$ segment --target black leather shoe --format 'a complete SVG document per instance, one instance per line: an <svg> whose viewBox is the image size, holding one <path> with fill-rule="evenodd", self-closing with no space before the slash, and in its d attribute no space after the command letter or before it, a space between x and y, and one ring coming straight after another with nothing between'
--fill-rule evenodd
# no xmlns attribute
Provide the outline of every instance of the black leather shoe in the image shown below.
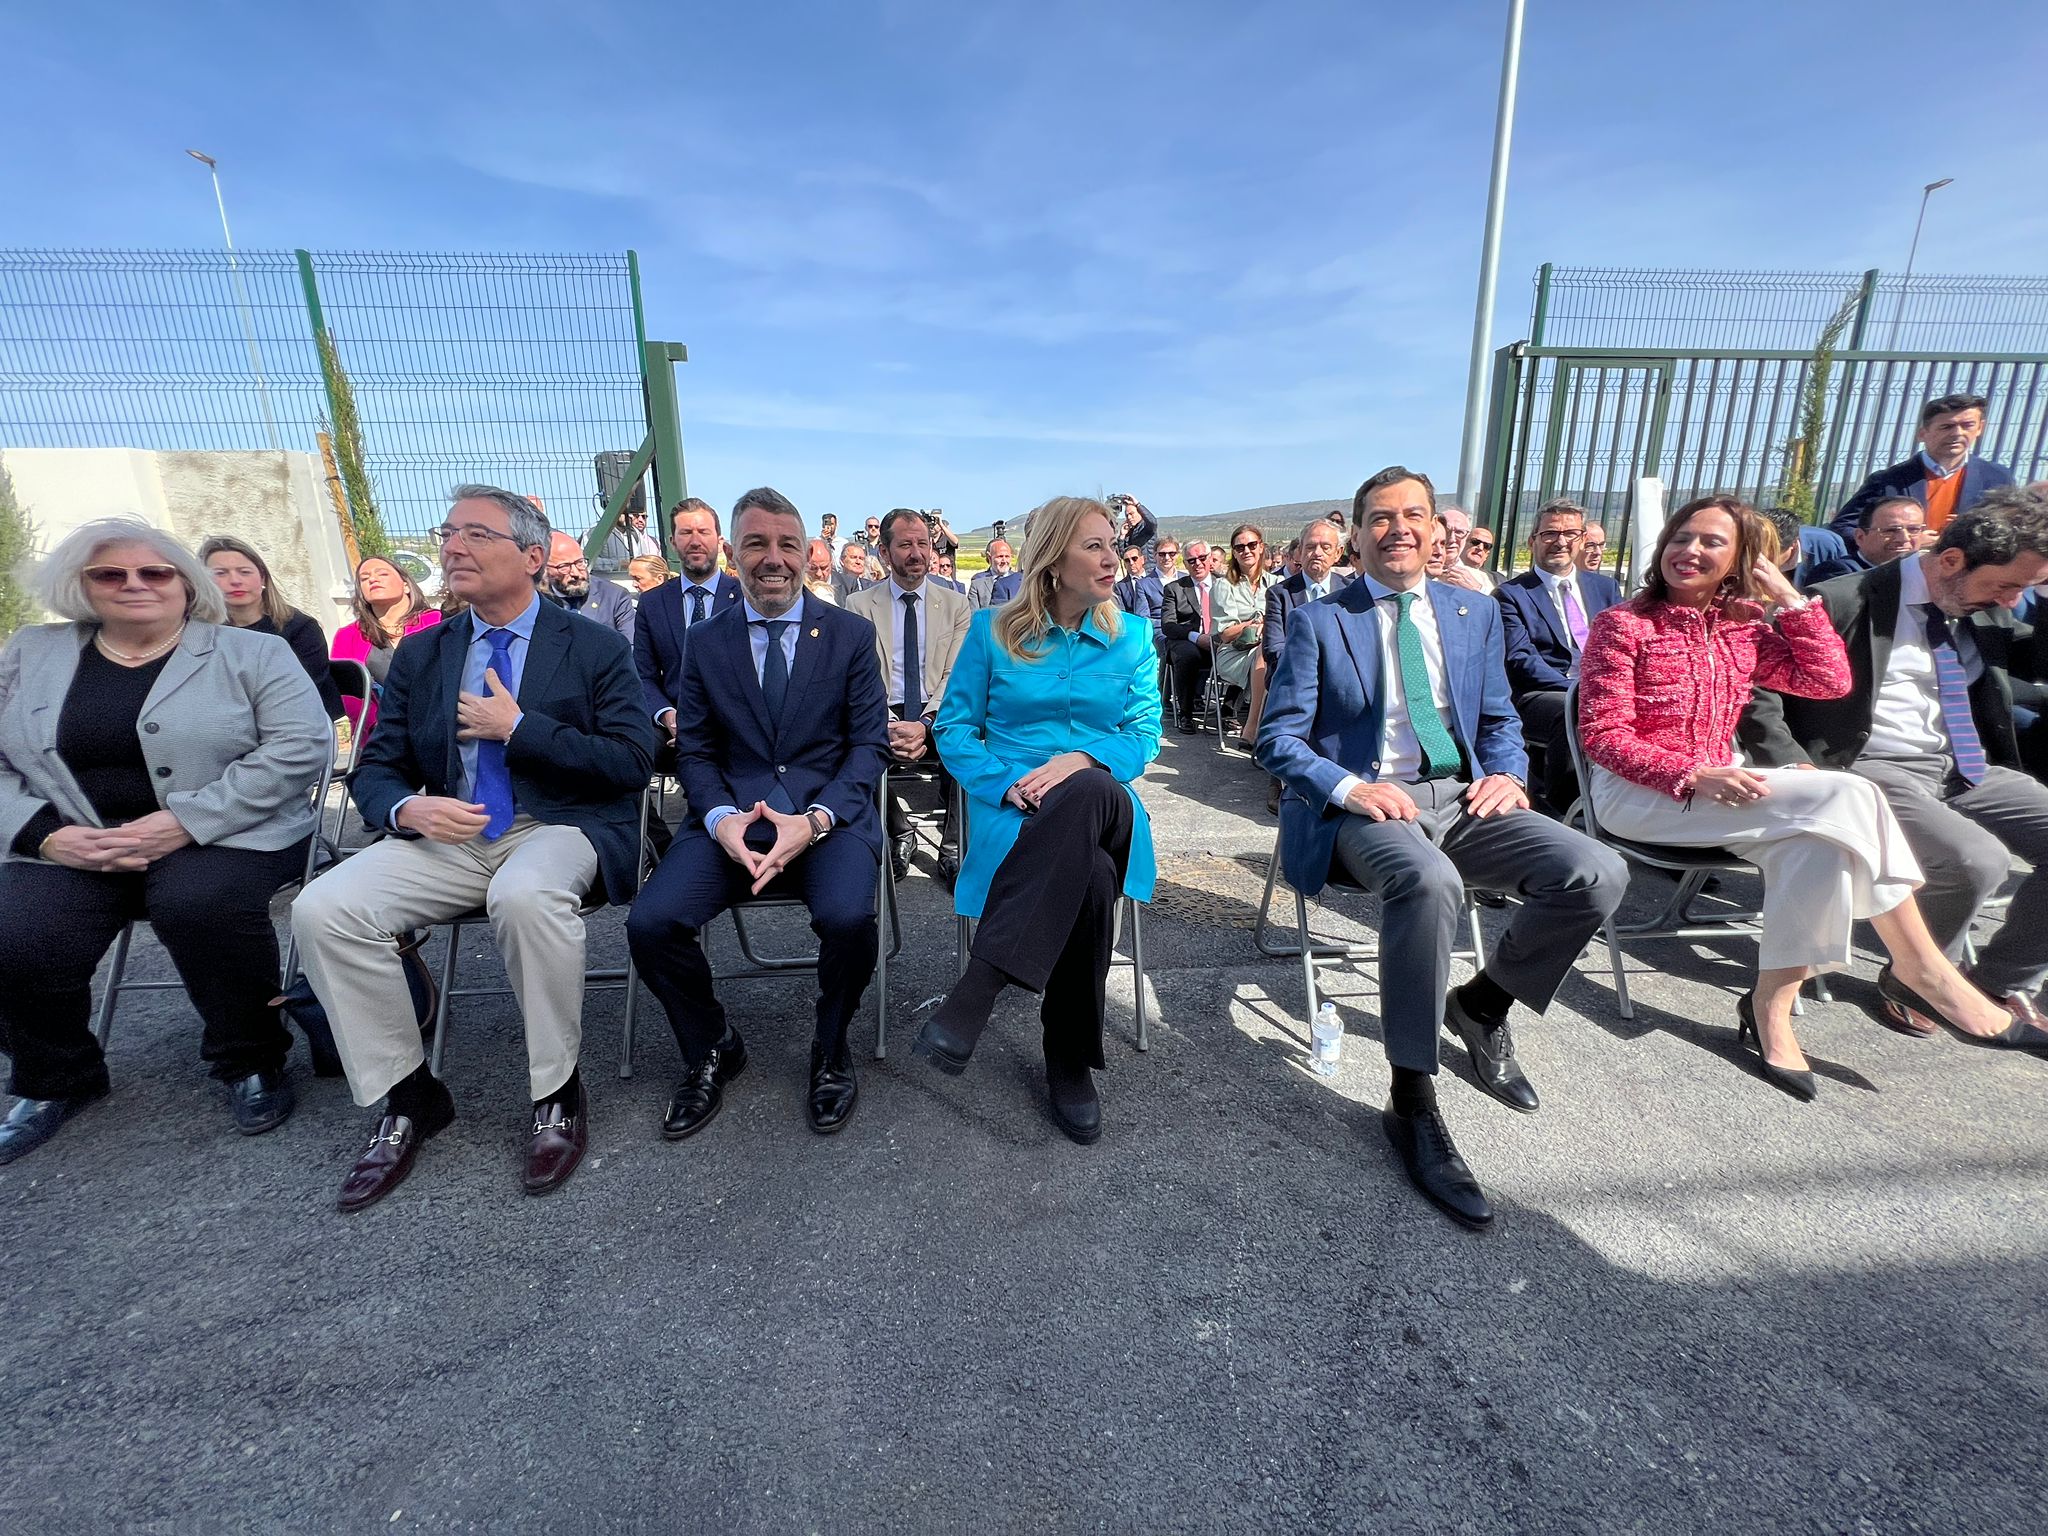
<svg viewBox="0 0 2048 1536"><path fill-rule="evenodd" d="M1510 1026L1505 1022L1489 1027L1470 1015L1453 991L1446 998L1445 1021L1465 1045L1479 1085L1491 1096L1518 1112L1534 1114L1539 1106L1538 1095L1525 1076L1516 1059Z"/></svg>
<svg viewBox="0 0 2048 1536"><path fill-rule="evenodd" d="M674 1092L663 1121L663 1136L670 1140L681 1140L700 1130L716 1116L722 1106L722 1088L744 1071L748 1059L743 1040L729 1028L724 1038L697 1064L688 1071Z"/></svg>
<svg viewBox="0 0 2048 1536"><path fill-rule="evenodd" d="M24 1156L46 1142L70 1119L105 1095L107 1090L103 1088L92 1094L69 1098L43 1100L19 1099L0 1123L0 1164L7 1164Z"/></svg>
<svg viewBox="0 0 2048 1536"><path fill-rule="evenodd" d="M587 1100L579 1074L571 1091L536 1105L523 1182L526 1193L538 1195L548 1193L566 1181L580 1163L587 1148L588 1121Z"/></svg>
<svg viewBox="0 0 2048 1536"><path fill-rule="evenodd" d="M1896 978L1888 964L1877 974L1880 996L1878 1021L1895 1031L1914 1039L1932 1039L1940 1032L1939 1013Z"/></svg>
<svg viewBox="0 0 2048 1536"><path fill-rule="evenodd" d="M1101 1135L1100 1099L1089 1068L1085 1066L1065 1066L1048 1061L1046 1069L1051 1114L1055 1123L1065 1135L1078 1144L1087 1145L1095 1143Z"/></svg>
<svg viewBox="0 0 2048 1536"><path fill-rule="evenodd" d="M252 1136L272 1130L287 1119L295 1108L295 1093L281 1067L228 1081L227 1086L229 1102L236 1129L245 1136Z"/></svg>
<svg viewBox="0 0 2048 1536"><path fill-rule="evenodd" d="M1416 1115L1402 1115L1389 1103L1382 1111L1383 1128L1400 1157L1410 1182L1427 1198L1452 1219L1473 1230L1485 1230L1493 1220L1492 1210L1471 1170L1459 1154L1439 1110L1434 1106Z"/></svg>
<svg viewBox="0 0 2048 1536"><path fill-rule="evenodd" d="M823 1135L833 1134L841 1130L850 1118L857 1103L858 1089L850 1052L844 1044L830 1054L822 1044L814 1044L811 1057L810 1086L806 1106L809 1123L814 1132Z"/></svg>
<svg viewBox="0 0 2048 1536"><path fill-rule="evenodd" d="M957 848L941 846L937 856L936 867L937 878L947 890L951 890L956 883L960 865L960 858Z"/></svg>
<svg viewBox="0 0 2048 1536"><path fill-rule="evenodd" d="M1184 717L1178 721L1178 728L1182 734L1203 734L1206 728L1200 721Z"/></svg>
<svg viewBox="0 0 2048 1536"><path fill-rule="evenodd" d="M958 1077L966 1071L977 1041L963 1039L940 1025L935 1014L922 1026L911 1047L912 1054L923 1058L948 1075Z"/></svg>
<svg viewBox="0 0 2048 1536"><path fill-rule="evenodd" d="M907 878L916 844L915 835L907 833L891 839L890 856L894 878L900 882Z"/></svg>

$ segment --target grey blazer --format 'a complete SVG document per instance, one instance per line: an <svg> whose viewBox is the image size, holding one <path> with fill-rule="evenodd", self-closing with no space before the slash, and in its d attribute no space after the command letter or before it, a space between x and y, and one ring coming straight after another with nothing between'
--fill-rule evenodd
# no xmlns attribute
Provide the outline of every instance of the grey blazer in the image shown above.
<svg viewBox="0 0 2048 1536"><path fill-rule="evenodd" d="M285 849L314 831L310 792L335 743L313 684L288 644L276 637L193 621L154 684L139 716L138 733L161 807L173 814L197 843L260 850ZM22 827L47 803L71 824L100 825L100 820L56 749L59 718L84 645L90 643L94 625L55 624L22 629L0 653L0 850L7 850Z"/></svg>

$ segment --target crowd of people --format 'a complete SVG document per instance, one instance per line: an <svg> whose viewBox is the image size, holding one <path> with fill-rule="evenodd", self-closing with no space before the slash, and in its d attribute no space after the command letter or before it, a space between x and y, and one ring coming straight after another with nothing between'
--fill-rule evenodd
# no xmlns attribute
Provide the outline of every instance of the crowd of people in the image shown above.
<svg viewBox="0 0 2048 1536"><path fill-rule="evenodd" d="M682 1064L661 1132L678 1141L706 1130L749 1057L702 947L711 920L755 896L801 902L818 942L814 1035L802 1102L818 1134L843 1129L860 1099L849 1029L876 971L880 876L908 877L914 846L906 795L943 807L935 873L975 929L966 969L915 1036L918 1059L958 1075L1008 988L1040 996L1047 1113L1068 1138L1098 1140L1105 995L1119 900L1149 900L1157 871L1141 780L1171 715L1185 733L1216 728L1269 774L1285 878L1311 896L1335 878L1380 898L1381 1035L1392 1076L1382 1122L1414 1186L1456 1221L1484 1228L1493 1213L1436 1100L1441 1033L1457 1034L1487 1095L1524 1114L1541 1103L1514 1049L1514 1006L1540 1013L1627 892L1630 865L1608 840L1726 851L1756 865L1765 888L1755 981L1734 1007L1739 1036L1763 1078L1801 1101L1818 1091L1792 1025L1800 983L1850 962L1852 924L1868 921L1889 957L1878 978L1886 1025L2001 1048L2048 1049L2037 996L2048 967L2048 790L2027 759L2043 675L2021 609L2048 578L2048 494L1972 456L1985 402L1945 396L1924 413L1922 473L1885 469L1852 499L1854 552L1809 544L1806 526L1722 493L1687 501L1658 529L1634 591L1604 569L1605 531L1570 500L1538 510L1525 569L1418 471L1391 465L1280 545L1246 522L1219 548L1175 537L1133 497L1052 499L986 548L987 569L960 584L944 514L897 507L848 538L766 486L739 496L727 520L700 498L673 507L663 549L629 515L605 545L606 580L531 498L488 485L458 486L437 537L448 598L439 607L391 560L359 563L352 617L330 638L283 600L258 552L214 537L196 552L136 519L86 524L53 548L38 575L54 623L21 631L0 654L0 1025L17 1101L0 1126L0 1163L27 1155L110 1087L89 1019L93 969L129 919L152 922L203 1021L201 1048L243 1133L269 1131L293 1110L270 900L301 875L338 720L356 733L349 793L372 840L302 886L290 906L295 945L356 1103L375 1112L373 1136L340 1185L345 1212L387 1197L456 1110L428 1062L402 952L421 928L485 911L525 1027L531 1109L523 1187L542 1194L571 1177L588 1148L590 1103L579 1069L587 913L620 906L635 967L667 1015ZM1452 951L1468 893L1513 900L1473 978L1451 986ZM644 802L656 774L681 784L683 815L645 841ZM1972 938L2017 859L2030 868L1980 949ZM366 688L338 690L338 664L360 669Z"/></svg>

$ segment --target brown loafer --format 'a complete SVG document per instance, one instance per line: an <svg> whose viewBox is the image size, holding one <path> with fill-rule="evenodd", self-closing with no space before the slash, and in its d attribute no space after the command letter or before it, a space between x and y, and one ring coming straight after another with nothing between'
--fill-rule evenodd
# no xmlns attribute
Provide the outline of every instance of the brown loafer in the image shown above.
<svg viewBox="0 0 2048 1536"><path fill-rule="evenodd" d="M558 1187L570 1177L582 1159L587 1146L587 1103L580 1076L572 1093L543 1102L536 1108L523 1183L528 1194L544 1194Z"/></svg>
<svg viewBox="0 0 2048 1536"><path fill-rule="evenodd" d="M424 1136L410 1116L388 1114L382 1117L367 1149L348 1172L337 1200L337 1209L344 1213L359 1211L379 1201L399 1185L410 1172Z"/></svg>

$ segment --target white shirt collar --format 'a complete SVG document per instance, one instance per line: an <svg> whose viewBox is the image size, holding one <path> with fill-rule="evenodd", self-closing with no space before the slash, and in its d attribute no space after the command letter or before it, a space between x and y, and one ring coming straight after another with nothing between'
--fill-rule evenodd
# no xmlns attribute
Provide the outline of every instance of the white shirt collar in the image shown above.
<svg viewBox="0 0 2048 1536"><path fill-rule="evenodd" d="M901 599L906 596L916 596L921 602L924 597L924 587L928 584L929 578L915 589L906 588L892 575L889 582L894 602L900 605Z"/></svg>
<svg viewBox="0 0 2048 1536"><path fill-rule="evenodd" d="M1926 580L1923 561L1919 553L1901 558L1902 573L1900 601L1902 606L1931 604L1931 597Z"/></svg>
<svg viewBox="0 0 2048 1536"><path fill-rule="evenodd" d="M1576 591L1576 577L1580 573L1575 563L1565 574L1555 574L1536 566L1535 571L1547 591L1554 596L1560 587L1569 583Z"/></svg>

